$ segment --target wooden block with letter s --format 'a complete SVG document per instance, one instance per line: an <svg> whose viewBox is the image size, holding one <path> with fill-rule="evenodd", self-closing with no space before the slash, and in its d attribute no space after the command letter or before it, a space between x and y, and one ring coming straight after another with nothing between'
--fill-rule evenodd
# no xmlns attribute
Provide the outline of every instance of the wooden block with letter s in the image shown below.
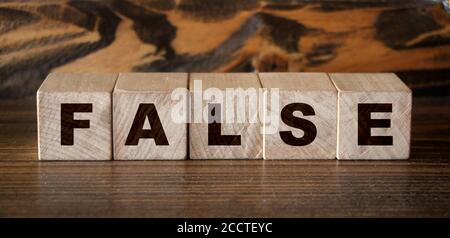
<svg viewBox="0 0 450 238"><path fill-rule="evenodd" d="M120 74L114 91L113 100L113 120L114 142L114 160L181 160L187 158L187 117L189 113L188 108L189 101L188 99L189 93L187 88L188 84L188 73L126 73Z"/></svg>
<svg viewBox="0 0 450 238"><path fill-rule="evenodd" d="M336 135L337 91L333 84L326 73L260 73L259 75L263 88L267 89L266 107L264 129L264 159L335 159L336 155ZM279 96L279 100L274 100L271 94L276 92L272 90L278 90Z"/></svg>
<svg viewBox="0 0 450 238"><path fill-rule="evenodd" d="M50 73L41 86L37 93L38 139L39 148L38 152L40 160L112 160L112 127L111 122L112 118L111 109L112 93L118 74L67 73Z"/></svg>
<svg viewBox="0 0 450 238"><path fill-rule="evenodd" d="M262 124L258 114L258 93L260 93L261 86L256 74L252 73L191 73L189 86L191 95L191 120L189 130L190 149L189 150L191 159L262 159L262 149L263 143L261 129Z"/></svg>
<svg viewBox="0 0 450 238"><path fill-rule="evenodd" d="M409 157L410 149L412 94L411 90L393 73L356 74L340 73L330 74L331 78L338 90L338 136L337 159L406 159Z"/></svg>

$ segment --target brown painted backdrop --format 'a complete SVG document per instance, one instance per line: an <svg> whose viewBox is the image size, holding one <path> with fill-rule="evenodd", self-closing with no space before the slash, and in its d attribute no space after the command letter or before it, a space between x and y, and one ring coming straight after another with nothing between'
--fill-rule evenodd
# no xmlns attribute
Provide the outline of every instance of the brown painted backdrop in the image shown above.
<svg viewBox="0 0 450 238"><path fill-rule="evenodd" d="M68 72L188 71L192 72L277 71L369 72L391 71L396 72L413 88L416 95L450 95L450 16L442 2L428 0L393 0L389 1L363 0L321 0L317 1L299 0L142 0L112 0L104 1L0 1L0 98L13 98L33 96L43 79L51 71Z"/></svg>

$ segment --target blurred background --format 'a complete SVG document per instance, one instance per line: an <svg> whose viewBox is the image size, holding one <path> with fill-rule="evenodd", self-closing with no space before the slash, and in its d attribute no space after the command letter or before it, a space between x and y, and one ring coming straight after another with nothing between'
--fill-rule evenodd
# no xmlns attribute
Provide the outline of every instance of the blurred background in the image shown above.
<svg viewBox="0 0 450 238"><path fill-rule="evenodd" d="M448 0L271 0L133 0L77 1L8 1L0 1L0 99L14 99L34 97L37 89L49 72L148 72L152 71L225 72L313 71L328 72L395 72L413 89L415 96L450 96L450 13Z"/></svg>

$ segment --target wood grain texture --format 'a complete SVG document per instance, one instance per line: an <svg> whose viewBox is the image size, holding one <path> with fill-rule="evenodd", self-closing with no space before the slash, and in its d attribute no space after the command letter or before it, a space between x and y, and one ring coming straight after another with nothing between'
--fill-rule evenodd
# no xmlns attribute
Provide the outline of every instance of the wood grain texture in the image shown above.
<svg viewBox="0 0 450 238"><path fill-rule="evenodd" d="M279 107L276 111L268 99L267 102L267 112L266 119L271 117L267 115L273 115L272 120L278 120L279 127L271 134L267 128L271 125L265 122L264 147L264 159L335 159L336 155L337 105L337 91L327 74L323 73L258 73L263 88L270 90L273 88L279 88L280 98ZM291 131L292 135L297 138L305 138L305 133L303 130L286 125L281 119L281 111L288 105L297 103L306 104L311 107L313 111L313 115L304 116L302 112L297 111L292 114L297 117L308 120L314 124L315 133L315 137L312 142L306 145L296 146L287 144L280 138L280 131Z"/></svg>
<svg viewBox="0 0 450 238"><path fill-rule="evenodd" d="M329 75L338 90L338 135L337 158L340 159L408 159L410 152L411 117L412 99L412 91L394 74L356 74L337 73ZM360 129L363 124L367 127L375 127L368 130L366 137L383 136L383 137L390 136L392 141L386 144L378 142L365 144L360 142L360 138L363 134ZM360 106L370 104L381 104L390 105L388 110L380 110L372 108L373 112L369 112L366 120L360 120L364 113ZM371 120L388 120L389 125L381 125L380 121L376 124L370 125Z"/></svg>
<svg viewBox="0 0 450 238"><path fill-rule="evenodd" d="M192 100L191 106L192 120L189 126L189 157L192 159L261 159L263 143L262 134L262 124L258 116L259 101L258 98L261 85L257 76L255 73L191 73L189 76L189 88ZM210 144L210 139L218 140L222 135L239 137L234 145L226 144ZM217 119L216 123L220 125L220 131L210 133L210 118L205 117L205 110L210 115L217 116L220 112L220 117L211 117ZM214 112L209 111L209 105L218 104L219 108L215 107ZM241 90L229 95L227 89L239 89ZM233 114L228 113L233 110ZM239 117L243 118L239 121Z"/></svg>
<svg viewBox="0 0 450 238"><path fill-rule="evenodd" d="M277 161L273 160L143 161L119 161L59 162L45 163L37 161L37 146L36 109L34 101L0 101L0 107L10 110L0 110L0 217L450 217L450 98L414 98L412 128L411 159L404 161L383 161L301 160Z"/></svg>
<svg viewBox="0 0 450 238"><path fill-rule="evenodd" d="M412 79L407 83L413 88L423 88L424 82L413 77L418 72L427 76L427 95L435 95L436 91L447 96L450 83L448 78L434 77L427 73L431 70L441 70L443 74L448 75L450 64L450 16L438 1L418 0L387 1L367 0L358 1L308 0L278 1L247 0L243 1L216 0L212 3L208 0L153 1L131 0L78 1L51 0L9 1L0 3L0 98L24 97L33 94L49 72L110 72L153 71L228 72L232 71L247 72L253 71L376 72L400 72Z"/></svg>
<svg viewBox="0 0 450 238"><path fill-rule="evenodd" d="M172 160L187 159L187 140L188 136L187 129L187 125L184 120L178 123L172 120L172 110L178 104L184 105L187 113L188 101L188 73L167 73L163 74L157 73L129 73L120 75L113 94L113 108L114 160L162 160L167 159ZM153 138L140 138L137 145L125 145L139 108L141 104L153 104L155 108L158 118L168 145L156 145L156 140ZM184 88L184 104L182 99L172 98L172 91L178 88ZM145 114L145 119L142 130L158 130L150 126L149 114Z"/></svg>
<svg viewBox="0 0 450 238"><path fill-rule="evenodd" d="M80 74L56 73L52 73L46 79L37 93L37 98L39 138L39 160L112 160L112 92L117 78L117 74L98 74L84 73ZM74 110L68 113L68 118L63 116L63 104L90 104L90 110ZM74 124L73 128L67 130L73 135L68 139L72 142L66 144L62 142L67 137L62 134L63 128L63 122L65 126ZM86 126L76 125L71 121L86 122Z"/></svg>

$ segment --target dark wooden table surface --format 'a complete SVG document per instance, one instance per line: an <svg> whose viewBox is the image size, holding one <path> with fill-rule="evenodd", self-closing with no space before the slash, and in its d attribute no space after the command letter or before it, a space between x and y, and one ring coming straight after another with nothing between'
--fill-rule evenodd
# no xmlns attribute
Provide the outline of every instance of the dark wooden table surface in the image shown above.
<svg viewBox="0 0 450 238"><path fill-rule="evenodd" d="M430 217L450 217L450 97L433 98L414 98L412 130L412 151L410 161L239 161L234 160L198 161L139 161L129 162L115 161L103 162L37 162L37 141L35 107L33 100L0 101L0 217L7 217L226 217Z"/></svg>

